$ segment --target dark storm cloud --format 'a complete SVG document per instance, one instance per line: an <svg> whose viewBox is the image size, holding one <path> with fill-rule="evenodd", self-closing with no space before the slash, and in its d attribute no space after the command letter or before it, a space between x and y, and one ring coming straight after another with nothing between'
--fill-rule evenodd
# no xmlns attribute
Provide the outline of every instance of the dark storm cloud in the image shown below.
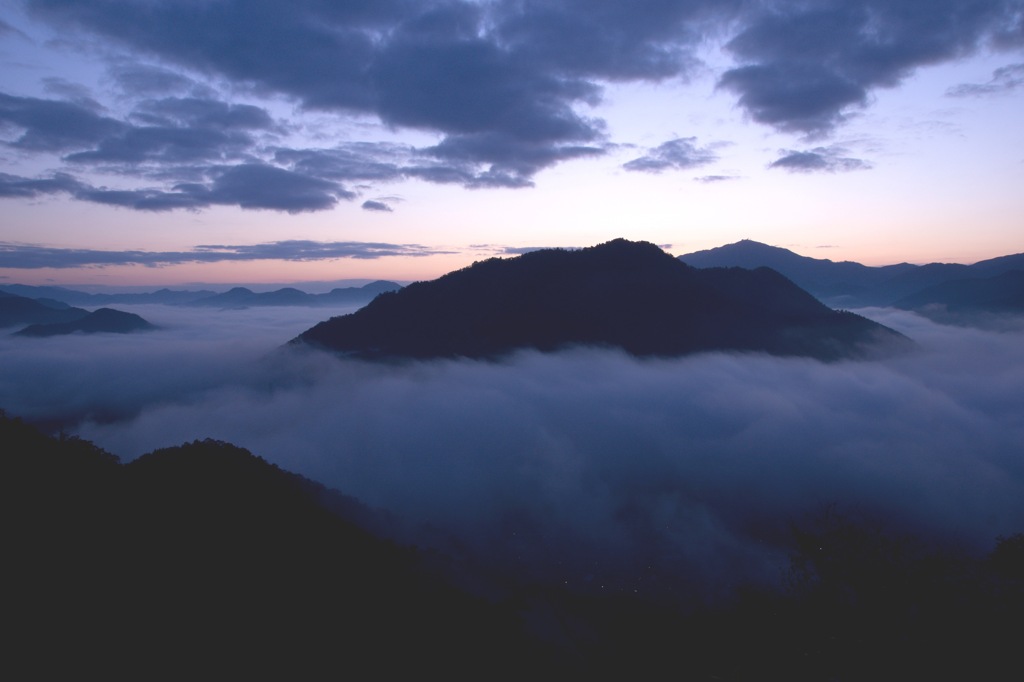
<svg viewBox="0 0 1024 682"><path fill-rule="evenodd" d="M365 210L376 212L392 212L393 208L383 201L373 200L367 200L362 203L361 207Z"/></svg>
<svg viewBox="0 0 1024 682"><path fill-rule="evenodd" d="M840 147L819 147L804 151L782 150L782 156L769 164L768 168L775 168L789 171L806 173L821 172L835 173L870 169L872 165L863 160L845 156L846 150Z"/></svg>
<svg viewBox="0 0 1024 682"><path fill-rule="evenodd" d="M807 3L765 2L747 17L742 29L727 45L742 64L722 75L720 86L738 94L741 106L757 121L784 130L816 135L827 132L844 121L847 115L868 103L871 89L895 86L919 67L951 60L968 54L1005 32L1007 19L1016 15L1018 25L1022 4L1017 0L906 0L821 0Z"/></svg>
<svg viewBox="0 0 1024 682"><path fill-rule="evenodd" d="M188 263L204 263L263 260L302 261L333 260L342 258L371 259L393 256L427 256L447 252L413 244L398 244L363 242L319 242L304 240L287 240L255 245L198 245L189 251L173 252L128 251L108 251L88 249L72 249L0 242L0 268L21 269L99 267L117 265L161 266Z"/></svg>
<svg viewBox="0 0 1024 682"><path fill-rule="evenodd" d="M953 97L984 96L1006 93L1024 86L1024 63L1008 65L995 70L990 80L986 83L963 84L950 88L946 94Z"/></svg>
<svg viewBox="0 0 1024 682"><path fill-rule="evenodd" d="M708 164L717 160L718 156L708 148L699 148L696 144L696 137L672 139L648 151L644 156L632 160L622 165L626 170L659 173L666 170L692 168Z"/></svg>
<svg viewBox="0 0 1024 682"><path fill-rule="evenodd" d="M1000 333L940 326L902 311L874 311L877 318L916 339L918 351L881 361L833 363L749 355L708 354L673 360L640 361L614 352L585 350L552 354L525 353L498 363L456 361L383 365L350 362L316 352L267 356L267 352L312 325L316 311L188 311L154 306L135 310L165 330L143 337L46 339L44 343L0 336L0 350L8 360L0 384L0 407L32 419L85 419L75 431L125 458L206 436L234 442L280 466L303 473L394 513L416 543L477 550L528 576L594 587L687 590L687 581L703 590L738 578L776 580L784 566L788 524L833 502L843 510L884 519L889 529L918 531L984 551L997 537L1024 530L1024 447L1023 340L1020 331Z"/></svg>

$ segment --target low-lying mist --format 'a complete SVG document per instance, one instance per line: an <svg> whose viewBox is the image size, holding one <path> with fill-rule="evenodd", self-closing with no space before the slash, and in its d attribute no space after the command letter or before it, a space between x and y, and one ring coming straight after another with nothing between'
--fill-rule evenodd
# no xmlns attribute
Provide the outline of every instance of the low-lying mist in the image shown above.
<svg viewBox="0 0 1024 682"><path fill-rule="evenodd" d="M707 354L672 360L640 360L612 351L582 349L555 354L522 353L498 363L464 361L376 364L348 361L315 351L278 350L281 345L326 315L321 309L196 310L126 307L164 328L147 334L31 339L4 337L0 406L11 414L63 427L128 460L157 448L208 437L233 443L393 514L405 540L442 547L449 555L481 558L535 579L591 589L714 594L741 581L777 582L785 569L788 526L834 503L841 511L975 551L989 550L997 536L1024 531L1024 330L998 332L938 325L910 313L886 309L859 311L917 340L918 350L879 361L832 363L757 355Z"/></svg>

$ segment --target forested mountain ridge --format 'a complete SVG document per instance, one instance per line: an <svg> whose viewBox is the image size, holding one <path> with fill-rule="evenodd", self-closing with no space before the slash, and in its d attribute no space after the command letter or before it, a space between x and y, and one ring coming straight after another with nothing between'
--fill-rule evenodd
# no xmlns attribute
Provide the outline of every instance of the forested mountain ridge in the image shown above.
<svg viewBox="0 0 1024 682"><path fill-rule="evenodd" d="M881 341L906 341L900 334L857 315L831 310L781 275L767 268L750 271L737 268L701 270L689 267L651 243L618 240L576 251L554 249L535 251L510 259L492 258L428 282L415 283L398 292L382 295L361 310L317 324L292 341L368 359L453 357L492 358L521 349L552 351L578 346L612 347L639 356L678 356L701 351L744 351L833 359L858 356Z"/></svg>

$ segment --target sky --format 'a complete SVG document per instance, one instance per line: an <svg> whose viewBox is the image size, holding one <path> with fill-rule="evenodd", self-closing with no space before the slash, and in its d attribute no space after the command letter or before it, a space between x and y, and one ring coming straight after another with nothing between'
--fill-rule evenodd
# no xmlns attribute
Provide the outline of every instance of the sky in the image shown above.
<svg viewBox="0 0 1024 682"><path fill-rule="evenodd" d="M1024 250L1024 2L1020 0L471 0L0 0L0 282L123 286L356 279L428 280L477 260L542 247L581 247L620 237L657 243L676 255L750 238L814 257L879 265L900 262L971 262Z"/></svg>

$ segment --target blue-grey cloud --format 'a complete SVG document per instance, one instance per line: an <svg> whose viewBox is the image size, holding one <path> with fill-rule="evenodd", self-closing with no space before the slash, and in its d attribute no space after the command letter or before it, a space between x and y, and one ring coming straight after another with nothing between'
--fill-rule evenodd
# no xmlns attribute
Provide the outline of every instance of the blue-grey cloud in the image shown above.
<svg viewBox="0 0 1024 682"><path fill-rule="evenodd" d="M26 40L30 40L25 33L2 19L0 19L0 35L14 35Z"/></svg>
<svg viewBox="0 0 1024 682"><path fill-rule="evenodd" d="M727 181L740 179L740 176L720 175L705 175L707 176L695 177L695 181L707 184L717 183Z"/></svg>
<svg viewBox="0 0 1024 682"><path fill-rule="evenodd" d="M73 194L82 189L82 185L70 175L59 173L47 178L39 178L35 179L16 176L0 172L0 198L34 198L44 195L59 194L64 193Z"/></svg>
<svg viewBox="0 0 1024 682"><path fill-rule="evenodd" d="M112 135L116 135L127 129L126 124L103 115L91 108L74 102L27 97L20 97L0 92L0 121L9 127L19 129L20 135L8 142L11 146L32 151L58 152L91 147Z"/></svg>
<svg viewBox="0 0 1024 682"><path fill-rule="evenodd" d="M1024 63L1007 65L994 71L991 79L986 83L977 83L961 84L950 88L946 94L952 97L984 96L1005 93L1024 87Z"/></svg>
<svg viewBox="0 0 1024 682"><path fill-rule="evenodd" d="M392 212L393 208L385 202L377 200L367 200L362 203L361 207L365 210L376 212Z"/></svg>
<svg viewBox="0 0 1024 682"><path fill-rule="evenodd" d="M719 156L707 147L701 148L697 146L695 137L689 137L670 140L650 150L644 155L622 165L626 170L656 173L672 169L687 169L709 164L717 160Z"/></svg>
<svg viewBox="0 0 1024 682"><path fill-rule="evenodd" d="M722 73L717 86L734 95L753 121L810 137L828 134L871 101L873 90L895 86L920 67L962 58L990 45L1003 50L1024 48L1024 0L809 0L805 2L730 0L537 0L353 0L331 3L320 1L221 0L217 2L24 0L30 16L61 29L63 41L105 41L113 82L134 108L124 121L72 99L0 98L0 119L20 132L7 142L27 151L64 152L73 163L115 170L144 162L144 176L168 182L146 205L199 207L174 186L214 176L196 164L264 164L329 182L417 179L475 187L530 187L539 171L575 158L603 155L611 146L603 121L586 114L610 82L684 80L699 66L698 54L710 42L723 44L737 62ZM266 110L219 101L212 85L225 90L294 101L301 111L321 111L338 117L369 116L395 128L413 128L437 135L438 143L416 149L346 145L325 149L271 149L265 137L274 131ZM630 169L653 171L690 166L707 157L663 146L630 163ZM991 89L1017 82L1010 72L995 77ZM304 204L329 208L329 200Z"/></svg>
<svg viewBox="0 0 1024 682"><path fill-rule="evenodd" d="M1016 16L1016 25L1020 24L1021 0L905 0L897 3L886 0L819 0L805 3L761 2L744 20L744 27L727 45L741 63L721 76L720 86L737 94L741 105L754 120L780 129L814 135L826 133L843 122L849 114L867 105L871 89L895 86L919 67L951 60L971 53L1005 33L1008 19Z"/></svg>
<svg viewBox="0 0 1024 682"><path fill-rule="evenodd" d="M140 265L154 267L188 263L207 263L264 260L297 261L313 261L343 259L374 259L393 256L416 257L440 254L448 252L414 244L399 244L364 242L321 242L306 240L287 240L253 245L198 245L187 251L158 252L131 250L112 251L106 250L62 248L0 242L0 268L21 269L98 267L124 265Z"/></svg>
<svg viewBox="0 0 1024 682"><path fill-rule="evenodd" d="M871 164L864 160L845 156L846 150L840 147L819 147L804 151L782 150L782 156L769 164L769 168L805 173L822 172L835 173L871 169Z"/></svg>
<svg viewBox="0 0 1024 682"><path fill-rule="evenodd" d="M208 89L193 79L175 71L158 66L130 62L113 64L109 69L109 75L126 96L134 97L150 97L174 95L202 92Z"/></svg>

